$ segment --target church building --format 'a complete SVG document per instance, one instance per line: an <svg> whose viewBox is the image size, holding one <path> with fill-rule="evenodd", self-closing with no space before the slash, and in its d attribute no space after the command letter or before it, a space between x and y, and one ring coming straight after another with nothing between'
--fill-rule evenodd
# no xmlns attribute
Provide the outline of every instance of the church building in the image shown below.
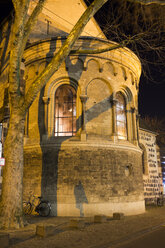
<svg viewBox="0 0 165 248"><path fill-rule="evenodd" d="M24 176L23 183L25 200L32 194L42 196L51 202L52 208L51 216L93 216L98 214L111 215L115 212L121 212L126 215L139 214L145 211L142 162L142 151L138 141L138 88L141 71L141 63L135 54L125 47L98 54L85 54L79 55L71 54L47 83L35 100L29 110L26 119L24 143ZM48 0L29 39L21 69L23 74L22 82L26 84L26 91L37 75L39 75L62 45L74 25L86 8L84 0ZM100 28L93 18L85 28L81 36L75 44L73 50L80 48L84 49L103 48L107 46L113 46L117 43L107 40ZM8 64L1 49L1 66L0 89L6 92ZM10 31L13 23L8 19L3 26L3 33ZM4 35L1 42L1 47L5 47L8 37ZM31 1L31 9L35 2ZM1 99L0 104L3 104Z"/></svg>

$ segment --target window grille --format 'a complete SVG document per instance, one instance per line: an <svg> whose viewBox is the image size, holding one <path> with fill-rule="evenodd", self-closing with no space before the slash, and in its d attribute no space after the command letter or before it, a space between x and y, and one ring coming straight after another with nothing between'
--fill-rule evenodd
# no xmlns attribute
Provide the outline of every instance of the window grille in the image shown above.
<svg viewBox="0 0 165 248"><path fill-rule="evenodd" d="M76 92L74 88L72 86L68 85L62 85L56 90L55 97L55 136L74 136L76 133Z"/></svg>

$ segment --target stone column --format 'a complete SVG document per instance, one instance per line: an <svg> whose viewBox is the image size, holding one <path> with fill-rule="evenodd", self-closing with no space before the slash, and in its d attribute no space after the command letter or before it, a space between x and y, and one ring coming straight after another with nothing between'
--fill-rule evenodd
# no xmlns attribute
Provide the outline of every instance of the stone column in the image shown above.
<svg viewBox="0 0 165 248"><path fill-rule="evenodd" d="M20 65L20 90L23 95L25 91L25 81L26 83L25 78L25 66L24 61L26 60L22 59L22 61Z"/></svg>
<svg viewBox="0 0 165 248"><path fill-rule="evenodd" d="M42 97L42 99L44 103L45 107L44 105L45 116L44 114L45 118L44 122L45 128L45 132L42 136L43 141L44 140L48 139L48 106L50 98L46 96L47 97Z"/></svg>
<svg viewBox="0 0 165 248"><path fill-rule="evenodd" d="M114 99L112 101L111 99L112 113L112 137L111 135L113 142L114 140L114 142L118 140L117 134L117 130L116 117L116 105L117 101L118 100Z"/></svg>
<svg viewBox="0 0 165 248"><path fill-rule="evenodd" d="M131 109L132 115L132 119L133 133L133 143L136 145L138 145L138 140L137 127L138 129L137 124L137 119L136 112L137 112L135 108L133 108Z"/></svg>
<svg viewBox="0 0 165 248"><path fill-rule="evenodd" d="M28 133L29 131L29 109L26 114L25 124L24 137L24 145L26 145L28 143L29 139Z"/></svg>
<svg viewBox="0 0 165 248"><path fill-rule="evenodd" d="M128 141L132 142L130 141L132 141L132 136L131 138L132 135L132 131L131 133L133 126L132 124L131 126L132 122L131 124L132 120L131 122L132 115L131 108L130 110L130 106L128 103L126 106L126 119L127 131Z"/></svg>
<svg viewBox="0 0 165 248"><path fill-rule="evenodd" d="M139 145L139 123L140 115L136 109L136 119L137 133L136 131L137 137L137 145Z"/></svg>
<svg viewBox="0 0 165 248"><path fill-rule="evenodd" d="M82 126L81 137L81 141L86 141L87 137L86 132L86 118L85 113L86 105L87 97L88 99L87 95L81 95L80 97L82 105Z"/></svg>

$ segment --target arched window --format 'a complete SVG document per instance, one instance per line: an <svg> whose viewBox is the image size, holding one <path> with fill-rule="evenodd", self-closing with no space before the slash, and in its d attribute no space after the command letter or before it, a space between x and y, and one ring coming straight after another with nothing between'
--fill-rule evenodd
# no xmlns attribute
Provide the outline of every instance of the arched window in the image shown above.
<svg viewBox="0 0 165 248"><path fill-rule="evenodd" d="M74 88L72 86L68 85L62 85L56 90L55 97L55 136L74 136L76 132L76 92Z"/></svg>
<svg viewBox="0 0 165 248"><path fill-rule="evenodd" d="M122 93L118 92L116 95L116 101L117 99L116 106L116 122L118 138L121 139L122 139L126 140L127 138L127 129L126 112L126 105L124 95L123 97Z"/></svg>

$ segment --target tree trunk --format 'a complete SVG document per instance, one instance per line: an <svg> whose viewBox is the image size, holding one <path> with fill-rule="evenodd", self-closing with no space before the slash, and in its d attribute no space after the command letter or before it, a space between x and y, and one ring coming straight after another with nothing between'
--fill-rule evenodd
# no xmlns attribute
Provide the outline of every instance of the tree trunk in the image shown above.
<svg viewBox="0 0 165 248"><path fill-rule="evenodd" d="M11 113L9 127L6 139L5 141L4 154L6 161L4 168L3 180L2 195L2 200L1 204L2 210L2 228L5 229L14 228L18 228L23 226L22 210L22 201L23 181L22 183L23 177L23 142L24 132L25 114L19 113L19 110L16 110Z"/></svg>
<svg viewBox="0 0 165 248"><path fill-rule="evenodd" d="M37 18L43 7L45 0L39 0L39 3L32 13L27 22L26 22L28 6L29 6L29 0L20 1L16 0L13 0L13 4L15 9L15 17L11 35L10 63L9 68L9 92L10 114L10 120L8 132L5 142L4 155L6 159L6 164L4 168L2 191L2 202L1 202L3 222L2 223L2 227L6 229L11 228L18 228L23 225L22 210L23 173L23 141L24 133L25 113L31 105L42 88L50 78L58 69L70 52L74 44L80 35L89 20L104 3L109 0L94 0L93 2L84 13L70 33L67 39L61 48L46 68L31 85L26 93L20 91L20 85L21 79L20 66L25 45L31 30Z"/></svg>

